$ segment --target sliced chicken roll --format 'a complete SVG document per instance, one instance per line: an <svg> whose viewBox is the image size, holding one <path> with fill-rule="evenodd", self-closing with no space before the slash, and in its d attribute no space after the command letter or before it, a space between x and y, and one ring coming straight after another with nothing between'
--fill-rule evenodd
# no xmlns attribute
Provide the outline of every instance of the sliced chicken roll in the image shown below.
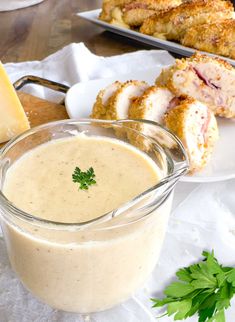
<svg viewBox="0 0 235 322"><path fill-rule="evenodd" d="M159 77L157 78L156 83L158 85L162 85L167 86L176 96L184 95L188 95L208 105L216 115L229 118L235 118L235 71L230 64L217 58L213 58L205 55L196 54L187 59L177 60L175 64L168 69L163 70Z"/></svg>
<svg viewBox="0 0 235 322"><path fill-rule="evenodd" d="M99 92L97 96L96 101L93 107L92 113L90 117L92 118L99 119L106 119L107 110L109 107L109 103L110 99L117 91L121 86L123 84L118 81L117 81L112 84L109 85L104 89Z"/></svg>
<svg viewBox="0 0 235 322"><path fill-rule="evenodd" d="M109 104L109 106L107 110L106 119L112 120L127 119L128 117L128 111L133 99L137 97L142 95L145 90L147 89L148 85L146 82L140 81L135 81L128 81L122 84L122 85L110 99ZM127 131L123 129L117 129L116 127L115 132L118 137L126 137L127 133Z"/></svg>
<svg viewBox="0 0 235 322"><path fill-rule="evenodd" d="M129 109L128 115L130 119L145 119L154 121L162 124L164 114L165 114L174 96L166 87L160 86L151 86L144 91L143 95L139 97L134 99Z"/></svg>
<svg viewBox="0 0 235 322"><path fill-rule="evenodd" d="M186 98L183 97L178 106L169 110L165 117L165 126L179 137L184 145L188 154L190 165L190 172L192 173L205 167L210 159L214 146L218 138L218 129L216 119L213 113L206 105L190 97Z"/></svg>
<svg viewBox="0 0 235 322"><path fill-rule="evenodd" d="M165 114L171 103L174 99L174 95L165 87L150 86L143 94L143 95L133 100L129 110L128 118L133 119L142 119L151 120L162 124ZM139 147L143 150L148 150L146 139L139 135L133 131L128 131L128 137L131 143ZM154 136L154 134L150 132L150 127L140 123L136 123L132 125L132 128L140 132L145 135Z"/></svg>
<svg viewBox="0 0 235 322"><path fill-rule="evenodd" d="M146 82L142 81L132 80L134 81L128 81L122 84L122 85L110 99L109 103L109 107L107 111L107 119L115 120L128 118L128 111L133 99L142 95L144 91L148 88L148 84Z"/></svg>

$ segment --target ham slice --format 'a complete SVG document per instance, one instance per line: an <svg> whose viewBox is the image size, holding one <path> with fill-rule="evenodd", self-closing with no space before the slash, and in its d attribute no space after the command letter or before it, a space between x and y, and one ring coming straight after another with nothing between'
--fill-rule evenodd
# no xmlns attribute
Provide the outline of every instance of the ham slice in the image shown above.
<svg viewBox="0 0 235 322"><path fill-rule="evenodd" d="M235 118L235 71L230 64L222 60L197 53L188 59L176 60L176 64L171 67L162 71L162 72L156 81L157 86L158 84L166 86L177 96L184 95L188 95L208 105L213 112L218 116L230 118Z"/></svg>
<svg viewBox="0 0 235 322"><path fill-rule="evenodd" d="M180 103L175 107L171 109L166 113L165 120L165 126L179 137L184 145L188 155L190 164L190 172L192 173L205 167L208 163L211 157L215 143L217 142L219 136L218 133L217 121L212 111L204 104L190 97L179 97Z"/></svg>

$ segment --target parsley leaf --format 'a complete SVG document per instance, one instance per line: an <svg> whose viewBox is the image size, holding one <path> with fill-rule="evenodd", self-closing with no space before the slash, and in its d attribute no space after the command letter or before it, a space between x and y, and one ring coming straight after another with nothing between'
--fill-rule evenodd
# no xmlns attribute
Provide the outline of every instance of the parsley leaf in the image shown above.
<svg viewBox="0 0 235 322"><path fill-rule="evenodd" d="M225 322L225 316L224 312L230 305L230 301L235 293L235 268L229 267L224 267L218 263L213 251L210 253L205 251L201 254L205 257L201 262L192 265L186 268L183 268L177 271L176 276L178 277L178 281L173 282L165 289L164 293L166 296L162 299L151 299L153 302L153 307L165 307L167 316L174 316L174 320L183 320L197 313L198 315L198 322Z"/></svg>
<svg viewBox="0 0 235 322"><path fill-rule="evenodd" d="M95 177L94 169L91 166L86 172L82 172L79 167L76 167L73 174L72 175L72 179L74 183L78 183L80 184L79 189L84 190L88 190L89 186L97 183L96 182L94 179Z"/></svg>

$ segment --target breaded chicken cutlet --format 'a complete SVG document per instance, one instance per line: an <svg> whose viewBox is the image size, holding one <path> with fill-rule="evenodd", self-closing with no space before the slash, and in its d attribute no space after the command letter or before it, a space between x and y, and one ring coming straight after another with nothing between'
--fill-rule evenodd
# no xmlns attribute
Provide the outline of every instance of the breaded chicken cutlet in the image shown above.
<svg viewBox="0 0 235 322"><path fill-rule="evenodd" d="M215 54L229 57L235 59L235 19L228 19L219 22L219 23L216 22L209 24L198 25L190 28L185 32L184 36L181 41L183 45L197 49L202 51L206 51Z"/></svg>
<svg viewBox="0 0 235 322"><path fill-rule="evenodd" d="M91 118L98 119L106 119L107 111L109 107L110 98L115 94L117 90L121 87L121 85L123 84L118 81L115 82L109 85L104 89L99 92L96 98L96 101L93 107Z"/></svg>
<svg viewBox="0 0 235 322"><path fill-rule="evenodd" d="M132 100L128 113L128 119L142 119L154 121L160 124L164 123L163 122L164 116L171 103L175 96L165 87L159 86L152 86L147 88L142 95ZM144 150L148 150L149 147L145 138L141 135L139 135L133 131L127 131L128 138L132 144ZM150 131L150 127L144 124L140 123L133 123L131 127L132 128L145 135L154 136Z"/></svg>
<svg viewBox="0 0 235 322"><path fill-rule="evenodd" d="M157 86L151 86L139 97L133 100L128 113L129 119L144 119L154 121L165 126L179 137L183 143L188 154L190 165L190 172L193 173L202 169L208 164L215 144L219 137L217 123L216 119L212 111L204 104L191 97L184 95L177 97L165 87ZM138 132L154 138L156 134L158 140L164 145L168 146L171 142L162 141L158 134L151 132L152 128L147 125L139 123L134 123L131 127L138 131L137 133L131 131L127 131L128 138L132 144L145 151L151 149L150 143L143 136L138 134Z"/></svg>
<svg viewBox="0 0 235 322"><path fill-rule="evenodd" d="M94 104L92 112L91 117L97 119L102 119L113 120L124 119L128 117L128 111L130 106L132 102L132 99L142 95L144 91L148 88L148 84L143 81L132 80L134 81L128 81L124 83L121 83L117 81L110 85L109 85L98 93L95 104Z"/></svg>
<svg viewBox="0 0 235 322"><path fill-rule="evenodd" d="M156 122L165 126L177 135L182 141L188 153L190 162L190 170L192 173L201 169L207 164L218 136L218 130L216 120L212 111L204 104L193 98L186 95L178 95L176 91L172 91L168 88L163 86L148 86L145 82L137 81L128 81L124 83L115 82L99 92L93 107L92 117L110 120L127 119L139 120L143 119ZM160 142L163 146L170 147L173 142L168 142L164 139L156 128L140 122L133 122L124 129L113 128L118 137L127 137L132 144L144 151L150 151L155 139ZM152 137L153 141L146 139L145 136Z"/></svg>
<svg viewBox="0 0 235 322"><path fill-rule="evenodd" d="M152 35L163 39L180 41L187 29L193 26L202 24L207 23L211 23L215 21L218 23L220 20L233 18L234 12L233 4L229 1L223 0L194 0L187 2L183 3L177 7L161 13L152 15L152 16L145 20L140 29L140 32L148 35Z"/></svg>
<svg viewBox="0 0 235 322"><path fill-rule="evenodd" d="M144 20L157 12L175 7L181 4L183 0L110 0L108 1L104 1L102 7L102 11L99 18L104 21L108 22L112 24L117 25L128 28L139 27L144 21Z"/></svg>
<svg viewBox="0 0 235 322"><path fill-rule="evenodd" d="M235 71L230 64L220 59L202 55L197 53L189 58L179 60L178 58L174 65L167 69L163 69L155 84L165 86L177 96L184 95L188 95L208 105L215 114L216 115L229 118L235 118Z"/></svg>
<svg viewBox="0 0 235 322"><path fill-rule="evenodd" d="M166 127L178 136L182 142L187 152L190 166L190 172L193 173L205 167L208 163L211 157L215 143L217 142L219 136L218 133L217 121L212 111L204 104L191 97L183 97L178 97L178 105L167 112L165 116L165 123Z"/></svg>

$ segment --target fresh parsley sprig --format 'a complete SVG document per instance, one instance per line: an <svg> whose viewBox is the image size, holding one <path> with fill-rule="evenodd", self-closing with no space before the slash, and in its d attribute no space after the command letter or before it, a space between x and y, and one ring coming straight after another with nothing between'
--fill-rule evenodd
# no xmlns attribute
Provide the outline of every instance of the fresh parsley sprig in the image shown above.
<svg viewBox="0 0 235 322"><path fill-rule="evenodd" d="M185 268L178 270L176 274L179 281L173 282L165 289L164 293L166 297L162 299L152 299L154 304L153 307L162 307L166 306L166 315L170 316L174 315L174 320L183 320L197 313L198 315L198 322L225 322L225 311L230 305L230 301L235 293L235 268L229 267L225 267L219 264L212 251L211 253L204 251L202 254L204 257L203 261Z"/></svg>
<svg viewBox="0 0 235 322"><path fill-rule="evenodd" d="M79 189L84 190L88 190L89 186L96 184L96 180L94 180L95 176L94 170L91 166L86 172L81 171L79 167L76 167L73 174L72 175L72 179L74 183L78 183L80 184Z"/></svg>

